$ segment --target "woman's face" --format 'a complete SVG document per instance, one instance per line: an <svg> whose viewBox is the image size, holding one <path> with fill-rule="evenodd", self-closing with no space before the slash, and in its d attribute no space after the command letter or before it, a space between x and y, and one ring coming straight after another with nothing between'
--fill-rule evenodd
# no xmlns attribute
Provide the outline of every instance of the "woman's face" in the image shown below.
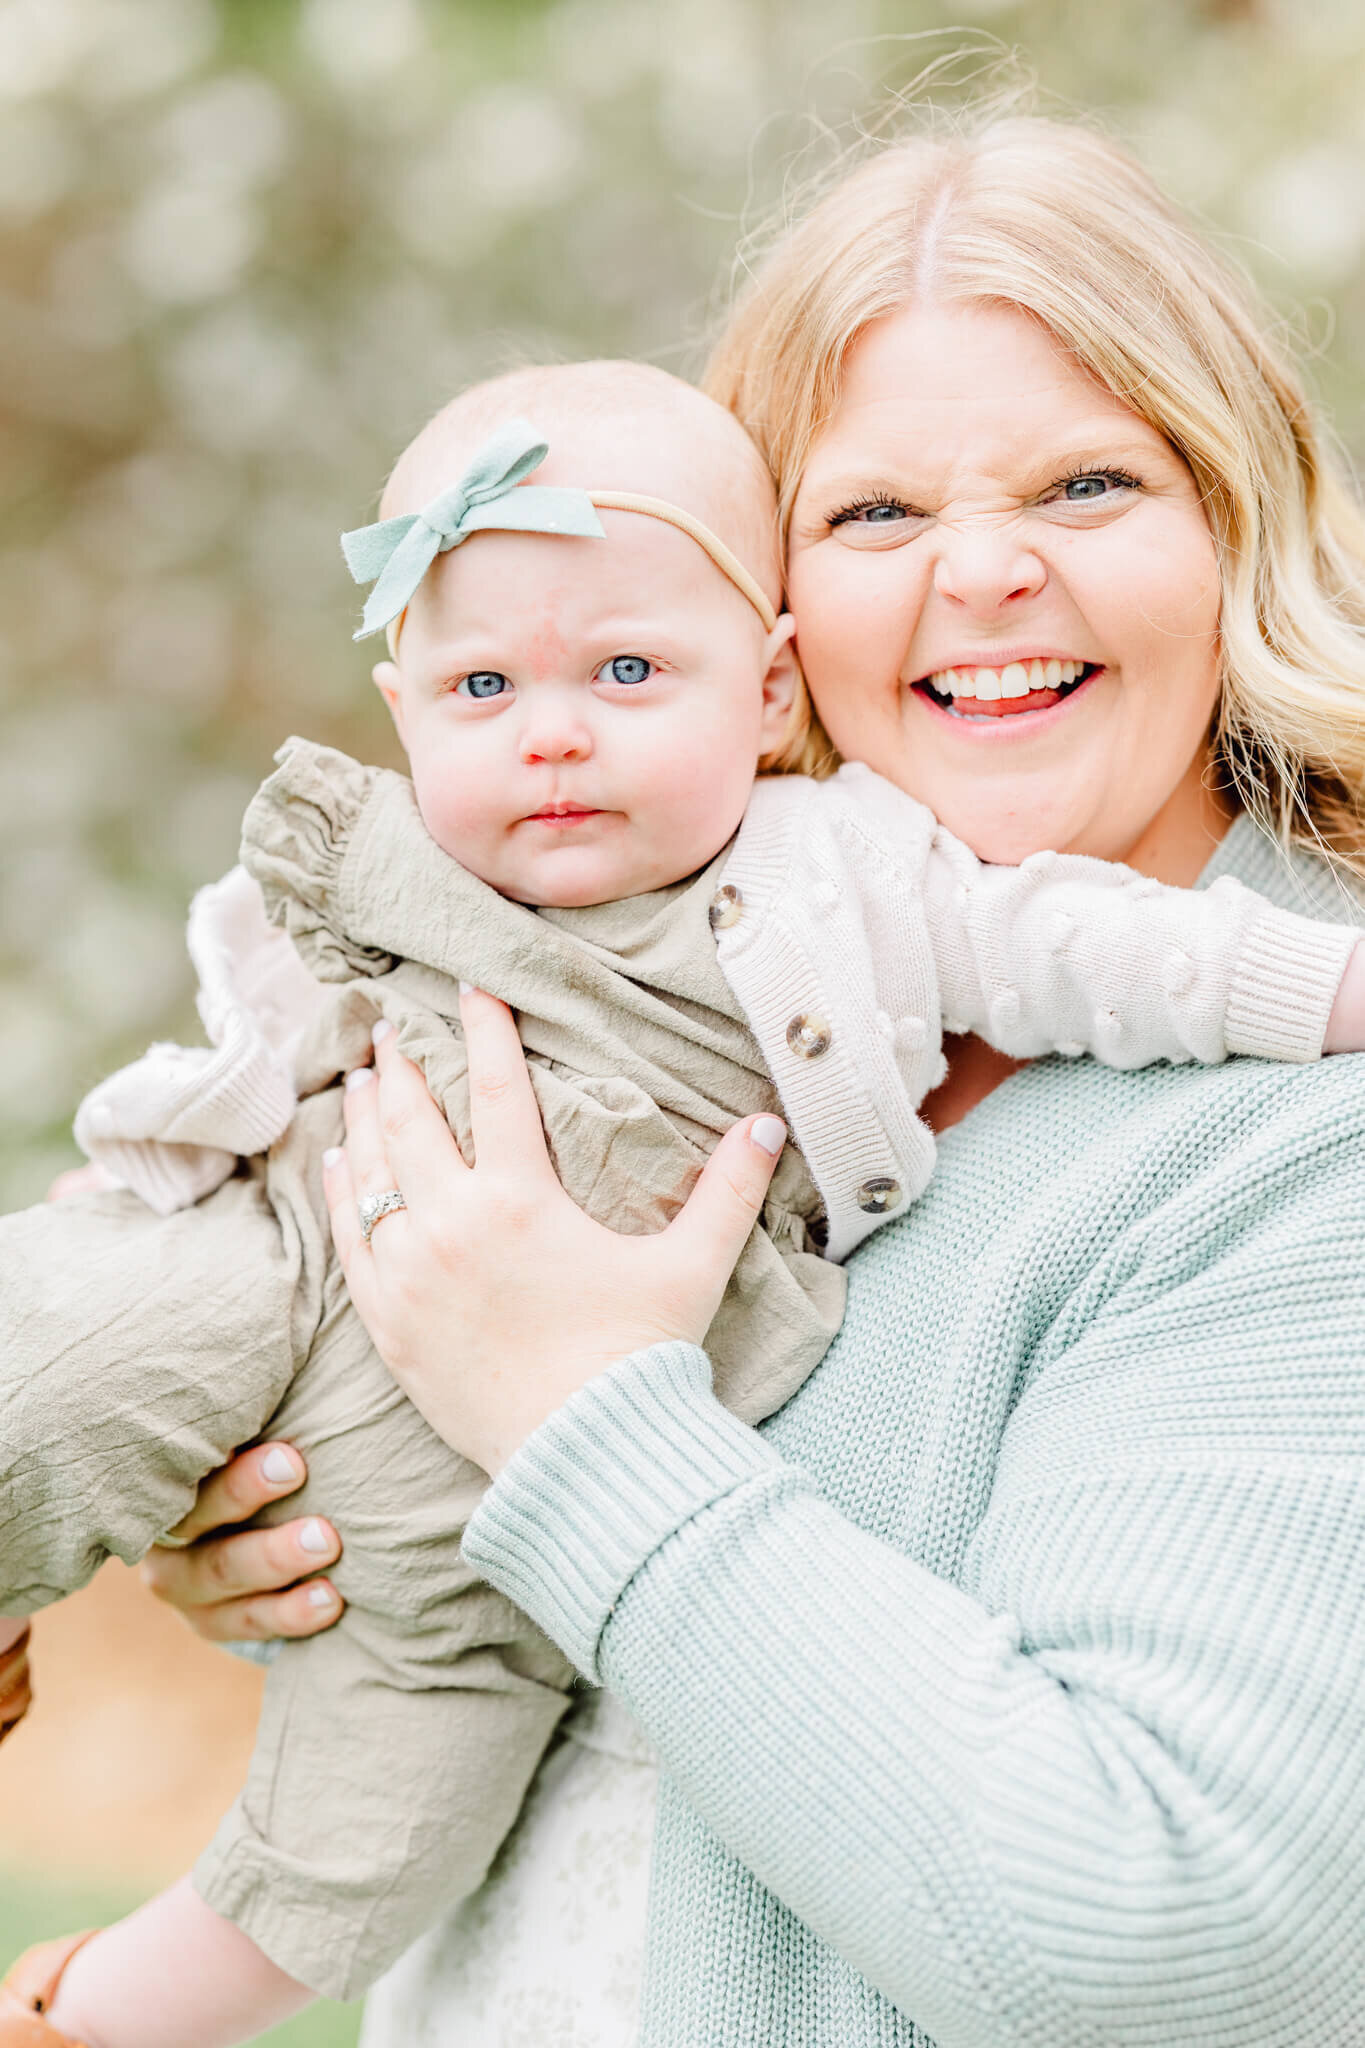
<svg viewBox="0 0 1365 2048"><path fill-rule="evenodd" d="M793 508L788 587L805 674L825 728L843 756L868 764L924 803L985 860L1012 863L1043 847L1130 861L1169 880L1193 880L1225 825L1227 815L1201 782L1218 688L1219 589L1214 544L1192 475L1161 435L1090 377L1038 322L1010 307L955 303L908 308L870 324L848 353L841 403L814 446Z"/></svg>

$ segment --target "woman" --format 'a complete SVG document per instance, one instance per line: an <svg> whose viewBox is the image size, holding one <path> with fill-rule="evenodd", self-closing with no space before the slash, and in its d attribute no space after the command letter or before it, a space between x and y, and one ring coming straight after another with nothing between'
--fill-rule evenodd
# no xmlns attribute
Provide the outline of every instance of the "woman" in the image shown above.
<svg viewBox="0 0 1365 2048"><path fill-rule="evenodd" d="M1127 1074L1060 1059L1018 1072L977 1042L961 1042L931 1109L941 1165L926 1199L855 1255L845 1331L804 1390L757 1434L712 1401L698 1339L760 1199L767 1169L742 1129L726 1140L678 1227L658 1240L617 1239L583 1220L552 1182L507 1014L476 994L465 1016L484 1108L471 1172L401 1061L381 1047L379 1087L351 1091L351 1157L332 1166L333 1223L357 1303L400 1381L447 1440L500 1475L470 1530L468 1553L633 1713L663 1759L644 2033L652 2043L859 2042L1344 2042L1365 2035L1365 1957L1353 1871L1365 1812L1365 1627L1355 1595L1365 1557L1365 1381L1359 1371L1365 1108L1352 1065ZM1239 283L1118 150L1082 130L1014 120L955 141L890 146L844 180L770 259L732 323L711 375L771 460L789 527L789 592L810 691L834 746L907 788L987 859L1014 862L1045 846L1104 855L1176 884L1234 872L1280 901L1342 914L1341 872L1365 874L1365 541L1302 397ZM299 1592L269 1596L306 1558L278 1531L157 1565L159 1583L218 1637L307 1628ZM1033 658L1083 661L1080 682L1043 711L1001 694L1003 671ZM261 1452L207 1489L203 1528L257 1499ZM399 1184L409 1205L360 1246L353 1197Z"/></svg>

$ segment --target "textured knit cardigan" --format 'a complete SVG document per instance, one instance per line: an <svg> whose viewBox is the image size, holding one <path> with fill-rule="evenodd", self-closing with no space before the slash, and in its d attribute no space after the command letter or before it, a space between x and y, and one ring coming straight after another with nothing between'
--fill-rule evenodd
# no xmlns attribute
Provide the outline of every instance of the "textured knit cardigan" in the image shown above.
<svg viewBox="0 0 1365 2048"><path fill-rule="evenodd" d="M1043 1060L1007 1081L941 1140L939 1170L921 1202L854 1255L844 1331L806 1386L757 1433L713 1400L702 1353L667 1344L624 1361L577 1394L513 1459L469 1525L465 1555L634 1710L663 1760L643 2038L649 2048L1185 2048L1351 2048L1365 2027L1365 1057L1301 1069L1255 1063L1118 1073L1088 1061ZM1303 860L1294 870L1242 819L1202 878L1232 872L1286 906L1348 915L1337 886Z"/></svg>

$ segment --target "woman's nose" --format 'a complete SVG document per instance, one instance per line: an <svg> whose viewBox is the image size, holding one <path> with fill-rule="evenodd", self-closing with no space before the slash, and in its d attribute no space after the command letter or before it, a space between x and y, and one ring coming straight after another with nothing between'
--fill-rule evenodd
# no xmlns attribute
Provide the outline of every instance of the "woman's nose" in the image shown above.
<svg viewBox="0 0 1365 2048"><path fill-rule="evenodd" d="M1008 526L941 529L934 573L934 587L940 596L979 615L991 615L1014 599L1036 595L1047 581L1047 570L1041 558Z"/></svg>

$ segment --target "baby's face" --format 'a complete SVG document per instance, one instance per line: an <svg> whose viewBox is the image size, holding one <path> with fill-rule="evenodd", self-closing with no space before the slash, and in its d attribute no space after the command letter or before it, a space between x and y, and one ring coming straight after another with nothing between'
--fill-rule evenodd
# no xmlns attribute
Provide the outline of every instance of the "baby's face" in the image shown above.
<svg viewBox="0 0 1365 2048"><path fill-rule="evenodd" d="M394 662L375 670L406 750L421 813L432 838L460 863L509 898L536 906L577 907L645 893L690 875L718 852L741 822L759 759L782 740L791 706L789 619L768 635L751 605L686 534L654 518L606 509L599 514L607 539L483 532L436 560L407 613Z"/></svg>

